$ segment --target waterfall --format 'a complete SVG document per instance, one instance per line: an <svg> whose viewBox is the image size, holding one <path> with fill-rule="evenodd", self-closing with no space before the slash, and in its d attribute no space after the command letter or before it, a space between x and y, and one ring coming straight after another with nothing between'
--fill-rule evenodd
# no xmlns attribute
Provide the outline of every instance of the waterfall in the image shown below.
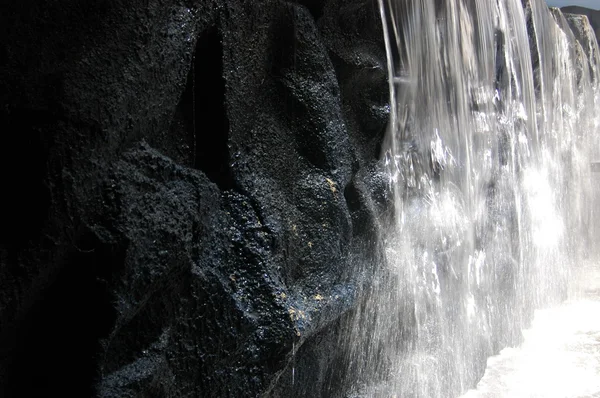
<svg viewBox="0 0 600 398"><path fill-rule="evenodd" d="M507 346L517 344L535 309L564 300L571 271L591 254L589 245L592 216L591 162L599 155L599 50L594 34L585 17L563 15L559 9L549 9L543 0L379 0L388 60L390 100L390 122L382 154L388 173L395 211L381 220L384 261L374 272L374 283L363 291L364 303L351 322L349 359L352 377L348 382L352 396L442 397L455 396L473 386L483 374L486 358Z"/></svg>

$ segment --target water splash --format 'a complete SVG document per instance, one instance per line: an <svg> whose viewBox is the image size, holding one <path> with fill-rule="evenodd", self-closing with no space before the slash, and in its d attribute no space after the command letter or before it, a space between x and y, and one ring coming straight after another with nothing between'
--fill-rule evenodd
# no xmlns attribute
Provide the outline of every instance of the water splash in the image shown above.
<svg viewBox="0 0 600 398"><path fill-rule="evenodd" d="M376 271L375 283L364 292L365 302L354 318L350 355L353 396L443 397L455 396L473 386L481 376L486 358L506 346L519 342L521 328L529 324L534 310L565 298L571 266L588 254L591 203L590 162L598 152L598 48L587 19L561 15L560 9L549 10L543 0L379 0L387 48L391 111L390 125L383 152L396 208L384 235L385 265Z"/></svg>
<svg viewBox="0 0 600 398"><path fill-rule="evenodd" d="M470 390L461 398L494 398L529 397L562 398L595 397L600 396L600 362L598 358L600 351L600 319L592 314L600 313L600 269L595 262L587 264L577 270L569 285L573 295L570 300L555 307L537 311L531 328L523 331L525 341L517 348L505 348L499 355L489 358L485 374L475 389Z"/></svg>

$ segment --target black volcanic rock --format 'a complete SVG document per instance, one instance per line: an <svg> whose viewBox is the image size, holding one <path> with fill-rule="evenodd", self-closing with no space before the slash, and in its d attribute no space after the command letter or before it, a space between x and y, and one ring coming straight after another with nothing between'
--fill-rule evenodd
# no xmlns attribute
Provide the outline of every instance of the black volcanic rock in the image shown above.
<svg viewBox="0 0 600 398"><path fill-rule="evenodd" d="M374 235L377 215L386 210L387 198L378 158L388 110L383 46L376 5L374 1L213 1L153 0L143 6L112 1L84 5L70 0L59 3L14 2L4 7L1 20L8 33L3 48L0 119L4 199L0 229L0 393L3 397L60 395L113 397L252 396L317 396L335 388L340 324L357 303L356 292L364 281L355 264L368 268L378 256ZM306 382L301 385L290 380L292 368Z"/></svg>
<svg viewBox="0 0 600 398"><path fill-rule="evenodd" d="M0 221L0 397L297 397L342 396L360 363L348 367L346 353L353 341L346 341L349 322L364 302L363 291L381 260L379 226L391 216L387 180L379 155L389 114L385 51L377 0L198 0L151 0L141 3L110 0L86 3L72 0L35 3L27 0L4 5L0 21L6 32L0 69L0 169L4 200ZM486 350L473 360L474 375L484 373ZM407 319L400 327L407 331L414 325ZM510 339L500 334L498 349Z"/></svg>

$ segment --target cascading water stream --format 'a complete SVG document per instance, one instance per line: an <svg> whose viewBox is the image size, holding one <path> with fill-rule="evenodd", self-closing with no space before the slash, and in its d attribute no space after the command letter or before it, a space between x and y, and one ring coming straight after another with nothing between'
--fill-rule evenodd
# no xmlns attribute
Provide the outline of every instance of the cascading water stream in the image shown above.
<svg viewBox="0 0 600 398"><path fill-rule="evenodd" d="M534 310L565 299L571 271L588 253L592 193L590 163L600 152L598 141L598 83L600 79L598 47L587 19L565 16L557 9L549 10L543 0L379 0L386 42L390 88L390 124L383 154L389 173L395 212L389 220L383 220L385 261L366 293L363 306L353 321L350 358L352 370L351 393L356 396L439 397L456 396L472 387L483 374L486 358L519 341L522 328L528 326Z"/></svg>

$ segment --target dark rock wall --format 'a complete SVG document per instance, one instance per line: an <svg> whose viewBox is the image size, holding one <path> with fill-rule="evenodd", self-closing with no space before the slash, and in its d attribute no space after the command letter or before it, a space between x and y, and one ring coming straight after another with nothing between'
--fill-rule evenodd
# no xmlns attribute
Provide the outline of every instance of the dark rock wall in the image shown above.
<svg viewBox="0 0 600 398"><path fill-rule="evenodd" d="M332 0L276 1L204 1L150 0L142 4L110 0L88 3L71 0L60 2L13 1L3 6L0 21L6 32L0 69L1 180L3 188L0 228L0 395L4 397L89 396L115 397L328 396L339 388L344 336L338 333L357 302L356 292L377 259L376 216L385 211L387 200L378 158L387 117L384 51L376 2Z"/></svg>

